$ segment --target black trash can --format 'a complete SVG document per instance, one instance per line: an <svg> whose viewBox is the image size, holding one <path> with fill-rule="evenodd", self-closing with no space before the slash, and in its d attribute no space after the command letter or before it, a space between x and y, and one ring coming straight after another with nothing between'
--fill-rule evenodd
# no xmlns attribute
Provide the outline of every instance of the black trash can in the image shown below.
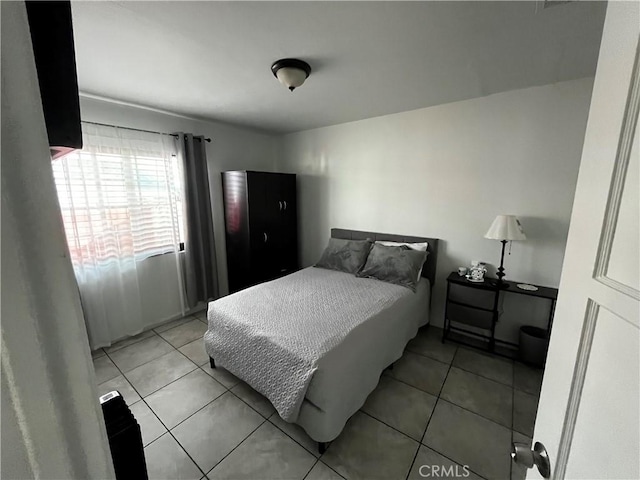
<svg viewBox="0 0 640 480"><path fill-rule="evenodd" d="M532 366L543 368L545 363L549 342L547 330L538 327L530 326L521 326L519 336L519 353L521 361Z"/></svg>

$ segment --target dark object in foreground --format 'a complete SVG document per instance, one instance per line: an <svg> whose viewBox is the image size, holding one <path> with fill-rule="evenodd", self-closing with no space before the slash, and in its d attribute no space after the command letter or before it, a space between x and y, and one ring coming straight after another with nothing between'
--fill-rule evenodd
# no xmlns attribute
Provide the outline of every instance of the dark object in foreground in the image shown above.
<svg viewBox="0 0 640 480"><path fill-rule="evenodd" d="M52 158L57 158L82 147L82 136L73 27L71 3L67 1L27 1L26 6L44 116Z"/></svg>
<svg viewBox="0 0 640 480"><path fill-rule="evenodd" d="M102 407L109 444L112 456L116 479L121 480L129 479L148 480L147 471L141 434L139 425L119 392L113 391L100 397L100 402Z"/></svg>

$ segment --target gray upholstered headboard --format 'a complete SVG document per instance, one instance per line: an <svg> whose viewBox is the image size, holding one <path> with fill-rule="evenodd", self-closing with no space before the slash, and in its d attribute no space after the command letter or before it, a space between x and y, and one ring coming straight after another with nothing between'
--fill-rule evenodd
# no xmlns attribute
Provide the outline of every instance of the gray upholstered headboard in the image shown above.
<svg viewBox="0 0 640 480"><path fill-rule="evenodd" d="M334 227L331 231L331 237L336 238L354 240L363 240L367 239L383 241L390 241L411 243L422 242L428 242L428 250L429 254L422 272L422 276L429 279L432 288L435 282L438 250L438 239L433 238L419 237L371 232L341 229Z"/></svg>

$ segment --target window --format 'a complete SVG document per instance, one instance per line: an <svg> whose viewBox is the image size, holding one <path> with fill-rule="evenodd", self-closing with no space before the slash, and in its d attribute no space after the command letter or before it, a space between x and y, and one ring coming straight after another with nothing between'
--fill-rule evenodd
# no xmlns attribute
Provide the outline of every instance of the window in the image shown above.
<svg viewBox="0 0 640 480"><path fill-rule="evenodd" d="M128 258L138 260L155 255L178 250L184 239L184 199L181 167L169 140L161 138L153 139L149 133L140 145L136 145L135 138L124 138L121 129L112 128L118 138L110 137L99 139L107 141L92 144L91 140L97 138L85 134L85 148L53 162L53 169L64 224L72 260L74 265L86 265L88 259L93 263L103 264ZM109 140L121 141L119 147L109 144ZM126 131L125 135L135 135Z"/></svg>

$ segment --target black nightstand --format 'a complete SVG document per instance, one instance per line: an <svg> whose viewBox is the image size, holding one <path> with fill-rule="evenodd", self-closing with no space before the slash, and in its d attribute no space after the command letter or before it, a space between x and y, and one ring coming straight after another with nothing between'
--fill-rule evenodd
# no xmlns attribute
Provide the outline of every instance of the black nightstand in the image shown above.
<svg viewBox="0 0 640 480"><path fill-rule="evenodd" d="M499 307L501 293L512 293L548 299L552 302L547 325L547 332L550 333L558 290L554 288L538 286L538 290L534 291L524 290L517 287L520 282L510 280L500 288L496 285L496 279L486 279L482 282L473 282L453 271L447 278L447 294L445 306L445 319L443 333L443 340L450 338L451 332L460 332L487 341L487 349L493 352L495 348L495 326L500 314ZM462 327L462 325L470 326L488 332L483 334Z"/></svg>

